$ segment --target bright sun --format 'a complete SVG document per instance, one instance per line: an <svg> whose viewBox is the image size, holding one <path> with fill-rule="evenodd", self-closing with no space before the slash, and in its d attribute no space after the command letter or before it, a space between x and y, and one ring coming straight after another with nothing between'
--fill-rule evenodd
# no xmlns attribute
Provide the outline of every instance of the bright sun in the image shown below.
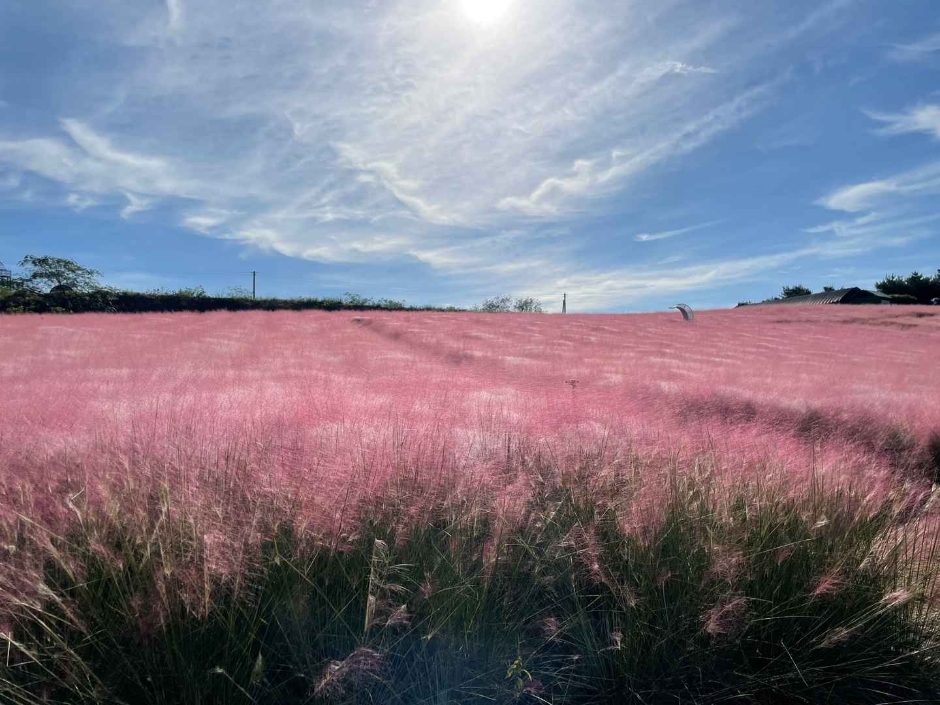
<svg viewBox="0 0 940 705"><path fill-rule="evenodd" d="M490 23L499 19L506 11L509 7L512 0L461 0L461 5L464 12L470 19L480 23Z"/></svg>

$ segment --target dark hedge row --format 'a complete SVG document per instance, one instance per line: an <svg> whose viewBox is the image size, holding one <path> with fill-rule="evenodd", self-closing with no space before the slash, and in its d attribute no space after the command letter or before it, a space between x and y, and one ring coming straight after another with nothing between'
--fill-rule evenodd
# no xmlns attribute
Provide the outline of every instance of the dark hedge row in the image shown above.
<svg viewBox="0 0 940 705"><path fill-rule="evenodd" d="M39 293L22 289L0 297L0 313L135 313L191 311L196 312L220 311L281 310L299 311L304 310L459 310L454 308L434 309L430 307L406 307L400 301L374 300L357 297L349 298L255 299L232 297L194 296L177 293L148 293L102 290L84 293L72 292Z"/></svg>

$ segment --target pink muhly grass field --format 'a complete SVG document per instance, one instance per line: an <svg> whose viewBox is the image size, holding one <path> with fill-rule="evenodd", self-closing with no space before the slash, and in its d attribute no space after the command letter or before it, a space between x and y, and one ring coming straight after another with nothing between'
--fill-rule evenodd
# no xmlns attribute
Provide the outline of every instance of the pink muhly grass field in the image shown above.
<svg viewBox="0 0 940 705"><path fill-rule="evenodd" d="M531 474L520 470L548 463L561 470L584 472L588 482L624 482L652 493L678 468L718 481L757 480L800 493L814 479L849 487L876 502L900 487L919 497L930 487L923 472L932 435L940 428L940 314L925 307L784 307L704 312L690 325L674 313L631 315L499 315L452 313L230 313L153 315L13 316L0 319L2 405L0 409L0 482L9 507L28 505L48 518L68 510L63 498L80 493L84 501L106 501L116 494L165 486L177 497L223 513L224 488L238 485L281 502L324 530L335 529L352 503L405 478L412 488L437 485L489 488L510 505L524 497Z"/></svg>
<svg viewBox="0 0 940 705"><path fill-rule="evenodd" d="M677 314L559 316L446 313L242 313L0 317L0 610L1 702L283 703L314 702L541 702L936 702L939 527L934 480L940 470L940 316L928 308L783 306L703 313L690 325Z"/></svg>

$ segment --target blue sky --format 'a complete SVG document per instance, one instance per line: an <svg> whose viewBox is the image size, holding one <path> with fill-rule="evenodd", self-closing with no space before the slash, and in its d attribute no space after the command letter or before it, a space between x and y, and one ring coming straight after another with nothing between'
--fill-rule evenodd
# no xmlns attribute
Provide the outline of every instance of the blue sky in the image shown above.
<svg viewBox="0 0 940 705"><path fill-rule="evenodd" d="M250 284L249 270L258 270L260 293L268 295L334 295L349 291L422 303L467 305L499 293L537 296L553 309L567 291L572 311L656 310L683 301L705 309L773 295L785 284L870 286L885 273L940 268L940 17L934 0L684 0L270 0L7 0L0 7L0 259L10 265L26 254L62 254L102 270L109 284L140 289L202 285L211 291Z"/></svg>

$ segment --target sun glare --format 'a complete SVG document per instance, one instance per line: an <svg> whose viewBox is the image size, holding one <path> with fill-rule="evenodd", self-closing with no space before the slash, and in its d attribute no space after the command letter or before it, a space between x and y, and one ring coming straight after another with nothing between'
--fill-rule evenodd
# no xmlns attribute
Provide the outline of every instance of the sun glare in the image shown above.
<svg viewBox="0 0 940 705"><path fill-rule="evenodd" d="M461 0L461 4L463 11L467 17L476 22L483 23L490 23L494 22L503 16L509 7L511 0Z"/></svg>

